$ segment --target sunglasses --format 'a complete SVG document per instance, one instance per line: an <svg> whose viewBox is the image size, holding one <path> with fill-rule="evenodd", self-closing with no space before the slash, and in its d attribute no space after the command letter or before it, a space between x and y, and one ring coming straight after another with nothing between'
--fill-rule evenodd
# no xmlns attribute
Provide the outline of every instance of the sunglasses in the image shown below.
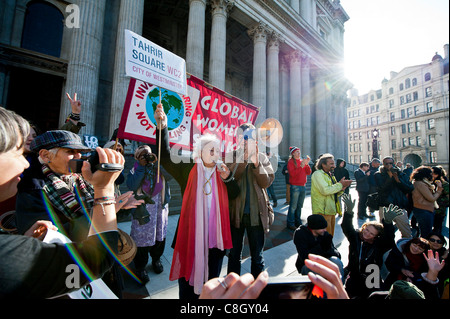
<svg viewBox="0 0 450 319"><path fill-rule="evenodd" d="M430 242L436 243L440 244L443 244L443 241L439 239L437 239L431 238L427 240Z"/></svg>

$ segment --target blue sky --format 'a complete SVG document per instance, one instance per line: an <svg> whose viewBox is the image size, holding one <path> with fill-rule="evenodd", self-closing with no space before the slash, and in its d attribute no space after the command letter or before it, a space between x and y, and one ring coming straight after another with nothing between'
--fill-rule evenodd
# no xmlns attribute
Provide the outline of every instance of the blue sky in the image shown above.
<svg viewBox="0 0 450 319"><path fill-rule="evenodd" d="M345 73L346 77L362 95L373 89L380 89L383 78L390 79L390 71L398 72L408 66L429 63L436 52L444 57L444 44L449 44L449 0L340 0L341 4L350 18L344 25L345 31L344 35Z"/></svg>

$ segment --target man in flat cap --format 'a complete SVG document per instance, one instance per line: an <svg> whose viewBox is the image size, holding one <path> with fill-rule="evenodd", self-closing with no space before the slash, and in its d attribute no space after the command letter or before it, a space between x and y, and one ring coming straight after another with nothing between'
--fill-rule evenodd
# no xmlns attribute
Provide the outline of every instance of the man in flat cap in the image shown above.
<svg viewBox="0 0 450 319"><path fill-rule="evenodd" d="M305 275L310 271L305 265L304 262L310 253L322 256L337 264L342 274L343 274L343 265L340 259L341 257L340 253L335 247L332 240L333 238L326 230L328 225L326 219L321 215L313 214L307 217L307 225L301 225L294 233L294 243L298 252L296 264L297 269L300 274Z"/></svg>

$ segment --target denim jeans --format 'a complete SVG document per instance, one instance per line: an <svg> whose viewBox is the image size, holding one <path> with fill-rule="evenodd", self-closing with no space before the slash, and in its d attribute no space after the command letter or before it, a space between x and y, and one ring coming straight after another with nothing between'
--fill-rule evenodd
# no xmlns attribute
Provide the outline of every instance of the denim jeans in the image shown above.
<svg viewBox="0 0 450 319"><path fill-rule="evenodd" d="M306 195L305 186L290 185L290 204L287 217L287 226L293 226L297 227L302 224L301 219L301 212Z"/></svg>
<svg viewBox="0 0 450 319"><path fill-rule="evenodd" d="M413 210L413 214L416 218L419 227L420 233L420 237L426 238L432 230L434 222L434 212L431 212L427 210L416 208L414 206Z"/></svg>
<svg viewBox="0 0 450 319"><path fill-rule="evenodd" d="M245 231L247 231L247 235L249 244L251 259L251 274L256 278L263 271L265 266L264 264L263 251L265 243L265 234L261 223L257 226L251 226L249 214L244 214L239 228L236 228L232 225L230 226L233 246L229 252L228 261L228 266L227 273L234 272L239 275L241 271L241 265L242 251Z"/></svg>

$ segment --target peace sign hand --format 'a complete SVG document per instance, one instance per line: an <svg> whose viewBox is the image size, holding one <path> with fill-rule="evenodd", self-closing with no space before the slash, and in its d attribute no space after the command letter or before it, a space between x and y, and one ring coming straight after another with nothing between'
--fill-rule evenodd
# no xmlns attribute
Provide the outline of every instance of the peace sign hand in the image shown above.
<svg viewBox="0 0 450 319"><path fill-rule="evenodd" d="M81 102L77 100L77 93L74 93L74 98L72 99L69 94L70 93L66 93L66 95L68 98L70 102L72 110L72 113L76 114L80 114L81 112Z"/></svg>

